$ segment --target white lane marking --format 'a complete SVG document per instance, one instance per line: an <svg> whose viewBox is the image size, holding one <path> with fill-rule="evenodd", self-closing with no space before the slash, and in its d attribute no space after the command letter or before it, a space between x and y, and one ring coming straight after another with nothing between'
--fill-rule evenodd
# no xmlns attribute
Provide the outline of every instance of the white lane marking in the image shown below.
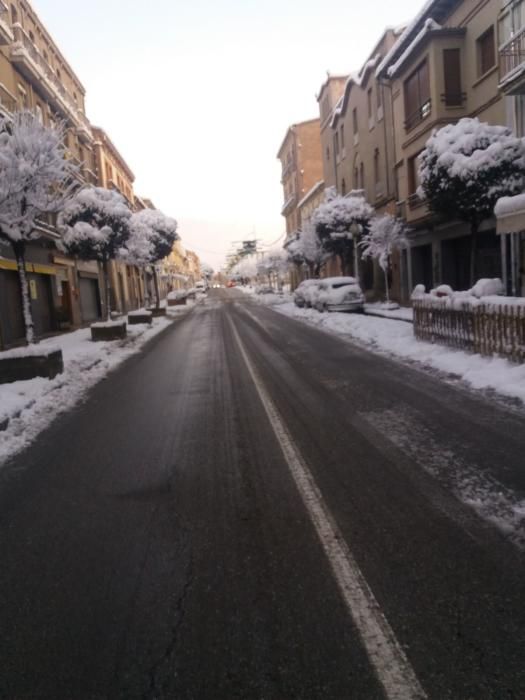
<svg viewBox="0 0 525 700"><path fill-rule="evenodd" d="M325 503L312 475L281 418L247 352L245 347L231 318L229 318L233 334L280 446L329 562L347 608L358 630L373 668L389 700L422 700L428 697L419 682L413 669L358 566Z"/></svg>

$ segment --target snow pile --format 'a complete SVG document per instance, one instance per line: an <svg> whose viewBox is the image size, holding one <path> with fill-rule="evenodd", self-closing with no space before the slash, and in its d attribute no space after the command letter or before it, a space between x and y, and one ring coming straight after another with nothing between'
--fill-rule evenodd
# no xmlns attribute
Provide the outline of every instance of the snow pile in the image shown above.
<svg viewBox="0 0 525 700"><path fill-rule="evenodd" d="M502 281L498 278L489 279L484 278L477 281L471 289L464 291L455 291L448 285L441 285L427 293L423 285L418 285L414 290L411 297L414 302L424 302L444 308L448 308L460 310L466 308L473 308L483 305L486 311L494 311L506 307L520 307L525 308L525 298L517 297L503 296L504 288Z"/></svg>
<svg viewBox="0 0 525 700"><path fill-rule="evenodd" d="M58 415L67 411L86 397L88 390L130 356L139 351L147 341L164 330L173 322L169 318L157 319L153 326L130 326L126 340L95 343L91 341L91 330L86 328L41 342L38 347L41 351L62 350L64 362L64 372L53 379L39 378L0 385L0 426L6 428L0 431L0 465L30 444ZM3 358L8 353L0 353Z"/></svg>
<svg viewBox="0 0 525 700"><path fill-rule="evenodd" d="M517 364L504 359L495 357L489 358L414 339L412 324L401 321L356 314L335 313L321 314L314 310L297 308L293 303L286 303L276 307L277 311L320 329L366 346L369 350L411 361L415 361L426 367L437 370L455 378L459 378L475 389L483 390L490 389L525 402L525 364Z"/></svg>

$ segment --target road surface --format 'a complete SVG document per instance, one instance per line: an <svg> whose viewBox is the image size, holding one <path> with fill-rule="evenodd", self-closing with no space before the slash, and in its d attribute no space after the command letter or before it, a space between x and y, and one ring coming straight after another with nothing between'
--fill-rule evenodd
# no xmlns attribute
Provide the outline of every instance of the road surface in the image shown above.
<svg viewBox="0 0 525 700"><path fill-rule="evenodd" d="M0 698L70 700L159 698L244 700L420 698L443 700L523 699L525 695L525 569L522 551L452 494L454 465L469 466L498 487L525 494L525 420L521 416L418 371L373 354L276 313L235 291L214 290L207 299L93 389L86 402L58 420L0 473ZM444 464L452 473L432 477L427 467Z"/></svg>

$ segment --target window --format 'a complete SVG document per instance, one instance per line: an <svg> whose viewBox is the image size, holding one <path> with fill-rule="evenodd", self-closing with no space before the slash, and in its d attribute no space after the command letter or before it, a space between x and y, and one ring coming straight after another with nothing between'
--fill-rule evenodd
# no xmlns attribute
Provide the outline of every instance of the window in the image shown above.
<svg viewBox="0 0 525 700"><path fill-rule="evenodd" d="M365 171L364 162L361 162L360 167L360 189L364 190L365 188Z"/></svg>
<svg viewBox="0 0 525 700"><path fill-rule="evenodd" d="M368 116L369 120L371 119L373 115L372 100L372 88L369 88L367 92L367 96Z"/></svg>
<svg viewBox="0 0 525 700"><path fill-rule="evenodd" d="M29 102L27 93L25 89L22 85L19 85L19 100L21 109L28 109L29 107Z"/></svg>
<svg viewBox="0 0 525 700"><path fill-rule="evenodd" d="M374 154L374 183L377 185L380 181L380 162L379 149L376 148Z"/></svg>
<svg viewBox="0 0 525 700"><path fill-rule="evenodd" d="M335 137L335 151L337 155L339 152L339 134L336 130Z"/></svg>
<svg viewBox="0 0 525 700"><path fill-rule="evenodd" d="M407 79L404 83L405 125L407 131L417 125L430 114L431 103L428 64L425 59L418 67Z"/></svg>
<svg viewBox="0 0 525 700"><path fill-rule="evenodd" d="M329 161L330 159L330 150L328 146L327 145L326 152L326 160Z"/></svg>
<svg viewBox="0 0 525 700"><path fill-rule="evenodd" d="M356 191L359 187L359 169L357 165L354 166L353 177L353 186Z"/></svg>
<svg viewBox="0 0 525 700"><path fill-rule="evenodd" d="M36 104L35 110L38 121L42 124L44 123L43 113L42 108L40 104Z"/></svg>
<svg viewBox="0 0 525 700"><path fill-rule="evenodd" d="M341 188L341 192L344 197L346 194L346 183L344 178L342 179Z"/></svg>
<svg viewBox="0 0 525 700"><path fill-rule="evenodd" d="M344 126L343 124L340 128L340 140L341 148L344 149L345 147L344 130Z"/></svg>
<svg viewBox="0 0 525 700"><path fill-rule="evenodd" d="M463 96L461 82L461 64L460 49L444 49L443 54L444 82L445 92L443 98L446 106L461 106L463 100Z"/></svg>
<svg viewBox="0 0 525 700"><path fill-rule="evenodd" d="M358 133L358 121L357 108L354 108L353 111L352 115L353 123L353 131L354 135Z"/></svg>
<svg viewBox="0 0 525 700"><path fill-rule="evenodd" d="M11 8L11 17L12 23L13 25L18 23L19 19L18 18L18 13L16 8L12 3Z"/></svg>
<svg viewBox="0 0 525 700"><path fill-rule="evenodd" d="M409 195L415 195L420 183L419 178L419 160L420 152L418 154L408 159L407 163L408 187L409 191Z"/></svg>
<svg viewBox="0 0 525 700"><path fill-rule="evenodd" d="M382 87L378 82L377 86L376 95L377 109L379 110L381 109L383 105L382 94Z"/></svg>
<svg viewBox="0 0 525 700"><path fill-rule="evenodd" d="M492 25L486 32L477 39L478 69L478 75L481 76L488 72L495 64L495 43L494 28Z"/></svg>

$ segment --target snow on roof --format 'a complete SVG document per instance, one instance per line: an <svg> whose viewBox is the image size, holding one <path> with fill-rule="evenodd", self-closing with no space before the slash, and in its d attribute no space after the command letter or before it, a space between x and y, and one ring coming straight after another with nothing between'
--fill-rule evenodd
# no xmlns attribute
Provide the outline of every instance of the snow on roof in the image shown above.
<svg viewBox="0 0 525 700"><path fill-rule="evenodd" d="M381 58L380 54L376 54L375 56L367 61L358 73L351 73L348 78L342 95L335 107L332 116L330 124L331 127L336 124L340 116L344 114L346 110L349 95L353 86L362 87L365 83L368 77L369 72L377 65Z"/></svg>
<svg viewBox="0 0 525 700"><path fill-rule="evenodd" d="M425 22L422 28L395 63L390 66L387 70L388 77L393 77L398 70L405 62L412 53L427 36L430 32L442 29L441 25L431 18L428 18Z"/></svg>
<svg viewBox="0 0 525 700"><path fill-rule="evenodd" d="M382 60L376 70L376 76L380 77L393 62L397 62L398 58L412 41L415 35L420 31L421 27L425 20L431 17L437 21L443 20L450 9L459 0L428 0L420 11L401 34L398 40Z"/></svg>

